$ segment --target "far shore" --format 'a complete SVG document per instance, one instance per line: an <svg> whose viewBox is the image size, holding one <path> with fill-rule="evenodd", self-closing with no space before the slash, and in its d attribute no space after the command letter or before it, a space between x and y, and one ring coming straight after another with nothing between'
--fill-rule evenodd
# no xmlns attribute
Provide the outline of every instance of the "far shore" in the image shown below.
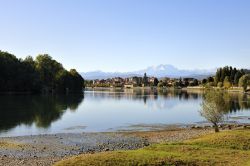
<svg viewBox="0 0 250 166"><path fill-rule="evenodd" d="M177 90L194 91L204 91L206 88L203 86L192 86L188 87L179 88L169 87L135 87L131 88L117 87L85 87L84 91L85 90ZM234 87L229 89L214 87L213 87L214 89L223 90L230 92L235 92L244 93L250 95L250 92L243 92L243 89L238 87ZM0 92L0 95L34 95L34 93L30 92L16 92L12 91L10 92ZM80 94L78 93L68 93L71 94ZM42 95L44 95L43 93Z"/></svg>
<svg viewBox="0 0 250 166"><path fill-rule="evenodd" d="M117 87L85 87L85 90L91 89L92 90L131 90L129 89L136 90L149 90L153 89L164 90L178 90L195 91L203 91L207 88L203 86L190 86L188 87L181 88L167 87L135 87L131 88ZM216 87L212 87L212 88L220 90L224 90L230 92L236 92L243 93L249 95L250 95L250 92L244 92L242 88L238 87L233 87L228 89Z"/></svg>

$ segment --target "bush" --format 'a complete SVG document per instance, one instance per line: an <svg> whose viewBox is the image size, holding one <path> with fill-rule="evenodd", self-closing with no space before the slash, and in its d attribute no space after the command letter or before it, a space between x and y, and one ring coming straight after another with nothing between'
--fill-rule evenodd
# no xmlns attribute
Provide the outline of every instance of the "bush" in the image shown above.
<svg viewBox="0 0 250 166"><path fill-rule="evenodd" d="M222 82L218 82L217 87L223 88L221 87L223 87L223 83Z"/></svg>

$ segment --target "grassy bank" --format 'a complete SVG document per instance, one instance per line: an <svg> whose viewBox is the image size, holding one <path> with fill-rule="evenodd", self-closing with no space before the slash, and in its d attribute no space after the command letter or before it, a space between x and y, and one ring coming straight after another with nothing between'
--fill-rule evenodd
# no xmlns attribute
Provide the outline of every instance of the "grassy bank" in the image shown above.
<svg viewBox="0 0 250 166"><path fill-rule="evenodd" d="M61 166L66 165L70 166L77 165L85 166L90 165L107 165L111 166L122 165L179 165L236 165L250 165L250 129L245 129L243 130L225 131L220 133L210 134L186 141L182 142L168 143L154 144L142 149L129 151L121 151L107 152L92 154L87 154L78 156L56 163L56 166Z"/></svg>

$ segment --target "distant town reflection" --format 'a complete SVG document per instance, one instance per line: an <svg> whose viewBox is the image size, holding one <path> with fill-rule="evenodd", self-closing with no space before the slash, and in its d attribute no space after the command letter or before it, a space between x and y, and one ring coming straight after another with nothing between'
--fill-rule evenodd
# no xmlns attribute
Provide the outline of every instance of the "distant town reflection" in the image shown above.
<svg viewBox="0 0 250 166"><path fill-rule="evenodd" d="M97 131L107 131L119 128L119 127L134 124L170 124L181 123L186 124L199 122L204 120L199 114L200 104L203 98L204 93L200 91L170 90L144 89L127 89L123 90L105 89L101 89L95 90L91 89L87 89L83 95L46 96L0 96L0 136L39 134L49 133L68 132ZM250 100L248 96L238 93L228 93L225 98L228 108L228 114L234 116L250 116ZM76 127L77 125L79 130L74 130ZM64 130L69 128L73 130ZM85 126L80 128L79 126Z"/></svg>

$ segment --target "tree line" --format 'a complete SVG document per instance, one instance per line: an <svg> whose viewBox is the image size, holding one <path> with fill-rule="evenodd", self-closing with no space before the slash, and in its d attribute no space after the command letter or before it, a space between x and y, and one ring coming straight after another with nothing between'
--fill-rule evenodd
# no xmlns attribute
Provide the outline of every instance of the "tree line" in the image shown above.
<svg viewBox="0 0 250 166"><path fill-rule="evenodd" d="M249 85L250 81L249 82L250 76L250 72L249 70L241 69L234 68L230 66L226 66L222 68L218 68L214 77L208 77L207 79L203 79L201 84L205 84L210 86L214 86L228 88L235 86L233 87L243 87L244 90L246 90L248 85Z"/></svg>
<svg viewBox="0 0 250 166"><path fill-rule="evenodd" d="M0 51L0 92L29 93L59 93L82 92L84 85L84 80L78 72L74 69L67 71L62 65L47 54L38 55L34 60L30 55L24 59L19 59L15 56L7 52Z"/></svg>

